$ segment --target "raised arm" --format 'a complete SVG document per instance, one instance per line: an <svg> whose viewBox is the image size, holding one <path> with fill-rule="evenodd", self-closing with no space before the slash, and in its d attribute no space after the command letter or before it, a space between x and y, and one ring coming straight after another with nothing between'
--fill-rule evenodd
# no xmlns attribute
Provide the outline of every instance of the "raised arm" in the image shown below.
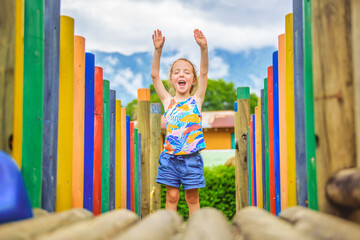
<svg viewBox="0 0 360 240"><path fill-rule="evenodd" d="M161 32L160 30L156 30L152 36L153 41L154 45L154 53L151 68L151 75L154 87L160 99L164 106L164 108L166 108L171 97L169 93L166 90L161 80L159 75L160 67L160 60L163 46L165 41L165 37L163 37Z"/></svg>
<svg viewBox="0 0 360 240"><path fill-rule="evenodd" d="M207 86L208 72L208 52L207 41L204 35L199 29L195 29L194 32L194 37L196 41L200 48L201 52L200 73L198 81L198 87L194 95L197 100L199 101L199 105L201 106L204 100L205 95Z"/></svg>

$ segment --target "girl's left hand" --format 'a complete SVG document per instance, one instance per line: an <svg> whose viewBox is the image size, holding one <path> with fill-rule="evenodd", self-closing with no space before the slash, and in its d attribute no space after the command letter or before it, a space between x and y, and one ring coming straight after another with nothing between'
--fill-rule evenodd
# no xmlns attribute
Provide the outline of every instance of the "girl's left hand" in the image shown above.
<svg viewBox="0 0 360 240"><path fill-rule="evenodd" d="M194 37L197 43L200 47L206 47L207 45L207 41L203 33L199 29L195 29L194 32Z"/></svg>

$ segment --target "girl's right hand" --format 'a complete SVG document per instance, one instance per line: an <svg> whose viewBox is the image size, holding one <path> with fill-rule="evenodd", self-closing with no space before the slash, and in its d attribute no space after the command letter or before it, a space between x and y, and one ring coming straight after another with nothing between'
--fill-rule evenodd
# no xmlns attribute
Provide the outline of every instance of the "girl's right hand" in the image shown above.
<svg viewBox="0 0 360 240"><path fill-rule="evenodd" d="M163 37L161 31L158 29L157 29L152 36L153 41L155 49L158 50L158 49L162 49L163 46L165 41L165 37Z"/></svg>

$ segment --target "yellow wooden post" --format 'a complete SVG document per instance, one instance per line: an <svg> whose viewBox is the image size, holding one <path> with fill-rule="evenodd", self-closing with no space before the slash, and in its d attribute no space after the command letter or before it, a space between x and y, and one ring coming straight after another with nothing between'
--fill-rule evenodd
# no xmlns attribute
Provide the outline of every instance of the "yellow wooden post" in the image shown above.
<svg viewBox="0 0 360 240"><path fill-rule="evenodd" d="M121 207L121 197L122 193L121 192L122 188L121 183L121 159L122 149L121 145L122 139L121 132L122 134L121 121L121 102L120 100L116 100L116 115L115 120L116 118L115 129L116 133L115 134L115 182L115 209L120 209Z"/></svg>

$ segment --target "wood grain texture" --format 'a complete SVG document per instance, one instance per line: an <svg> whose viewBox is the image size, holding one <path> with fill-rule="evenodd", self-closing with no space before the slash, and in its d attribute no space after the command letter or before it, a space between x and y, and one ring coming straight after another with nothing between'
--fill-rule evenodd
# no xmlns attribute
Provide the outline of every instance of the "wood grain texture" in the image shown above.
<svg viewBox="0 0 360 240"><path fill-rule="evenodd" d="M318 136L316 154L319 210L330 213L336 213L336 211L327 199L325 193L325 185L327 180L332 174L341 169L348 168L356 166L356 148L354 106L354 86L352 62L351 25L351 0L342 1L330 0L326 1L322 0L313 0L312 10L313 16L313 60L315 115L315 129ZM339 131L339 129L343 129L346 125L346 131Z"/></svg>

